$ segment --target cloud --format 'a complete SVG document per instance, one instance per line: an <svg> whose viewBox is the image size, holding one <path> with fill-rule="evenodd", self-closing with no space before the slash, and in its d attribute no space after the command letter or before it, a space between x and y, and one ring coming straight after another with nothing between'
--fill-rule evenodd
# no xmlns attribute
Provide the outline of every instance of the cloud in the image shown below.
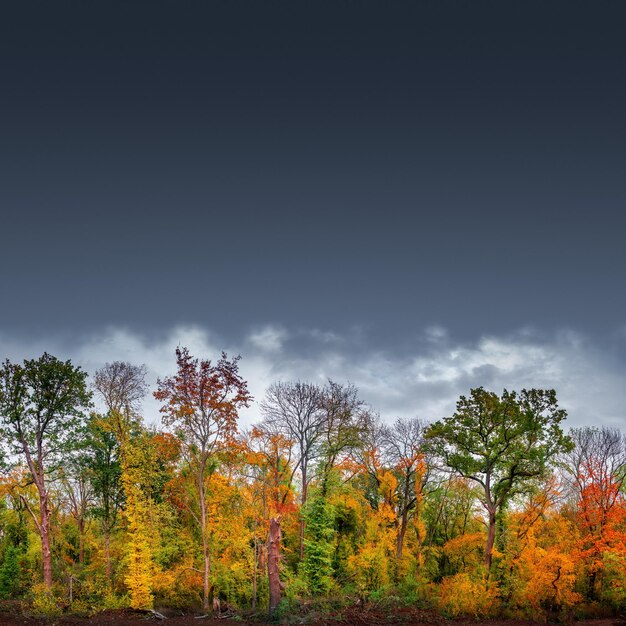
<svg viewBox="0 0 626 626"><path fill-rule="evenodd" d="M417 415L430 421L453 413L457 398L473 387L482 386L495 391L528 387L556 388L560 403L568 410L570 427L588 424L622 425L626 403L625 365L618 357L580 333L562 331L548 335L525 329L507 336L483 336L472 342L454 342L443 327L429 327L422 333L425 342L401 353L368 349L365 335L361 332L345 337L319 330L295 330L269 325L254 329L238 341L226 342L208 330L197 326L177 326L156 338L121 328L111 328L83 337L60 336L46 340L22 338L0 334L0 354L13 360L35 357L47 351L61 358L70 358L91 373L107 362L123 360L148 366L150 387L155 390L157 378L172 374L175 368L174 349L179 345L188 347L193 356L215 359L223 349L231 355L241 354L240 370L256 400L261 399L267 386L277 380L307 380L323 384L328 378L355 383L363 398L386 419ZM144 401L144 412L148 422L159 423L158 403L150 396ZM242 423L247 425L259 419L258 401L242 414Z"/></svg>
<svg viewBox="0 0 626 626"><path fill-rule="evenodd" d="M288 334L286 330L280 327L272 326L266 326L259 329L249 335L248 340L253 347L265 352L278 352L283 346Z"/></svg>

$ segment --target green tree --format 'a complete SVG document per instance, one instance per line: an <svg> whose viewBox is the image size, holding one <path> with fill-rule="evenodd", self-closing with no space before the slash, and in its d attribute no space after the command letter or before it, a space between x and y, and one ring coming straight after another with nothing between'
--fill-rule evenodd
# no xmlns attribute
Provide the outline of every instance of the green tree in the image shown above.
<svg viewBox="0 0 626 626"><path fill-rule="evenodd" d="M111 534L117 523L123 500L121 477L120 446L115 434L108 425L107 418L93 413L89 419L87 441L89 455L86 460L90 482L95 498L95 506L90 513L100 522L104 543L105 572L108 585L112 579L112 569L110 551Z"/></svg>
<svg viewBox="0 0 626 626"><path fill-rule="evenodd" d="M4 552L0 567L0 598L5 599L14 597L17 593L19 589L22 576L20 564L19 560L22 555L19 549L13 545L8 545Z"/></svg>
<svg viewBox="0 0 626 626"><path fill-rule="evenodd" d="M471 390L469 397L461 396L453 415L431 425L426 433L431 449L443 459L446 465L458 474L475 482L481 487L481 502L487 514L488 535L484 553L484 562L488 572L492 562L492 551L496 535L496 519L510 498L523 490L534 479L544 476L551 461L559 454L572 448L571 440L563 432L559 424L566 418L566 411L558 407L555 390L525 389L518 393L505 390L501 397L480 387Z"/></svg>
<svg viewBox="0 0 626 626"><path fill-rule="evenodd" d="M330 591L333 580L333 560L335 531L334 526L334 509L323 494L319 493L309 500L305 514L308 532L304 547L305 551L305 558L301 565L310 592L315 595L326 595Z"/></svg>
<svg viewBox="0 0 626 626"><path fill-rule="evenodd" d="M63 362L45 352L39 359L25 360L22 366L6 360L0 370L0 435L9 448L10 453L23 455L39 496L39 512L35 511L24 497L23 502L32 516L41 539L42 549L43 581L48 590L52 585L52 559L50 543L50 530L51 508L49 484L50 479L63 463L63 459L76 444L80 428L85 416L84 410L89 407L91 395L86 386L86 373L68 361Z"/></svg>

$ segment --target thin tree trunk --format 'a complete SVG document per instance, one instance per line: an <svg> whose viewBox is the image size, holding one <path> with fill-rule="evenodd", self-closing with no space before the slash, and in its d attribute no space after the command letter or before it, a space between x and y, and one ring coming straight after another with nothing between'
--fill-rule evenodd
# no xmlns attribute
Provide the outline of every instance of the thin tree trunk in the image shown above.
<svg viewBox="0 0 626 626"><path fill-rule="evenodd" d="M300 561L304 561L304 535L305 531L304 508L306 504L307 496L307 471L306 464L303 464L302 471L302 497L301 502L302 506L300 516Z"/></svg>
<svg viewBox="0 0 626 626"><path fill-rule="evenodd" d="M280 557L281 523L281 517L270 517L268 549L268 575L270 598L269 612L272 616L279 605L281 598L281 587L279 571Z"/></svg>
<svg viewBox="0 0 626 626"><path fill-rule="evenodd" d="M85 524L84 519L80 518L77 523L79 535L79 564L82 566L84 563L84 530Z"/></svg>
<svg viewBox="0 0 626 626"><path fill-rule="evenodd" d="M397 554L396 556L398 561L402 559L403 553L403 547L408 521L408 511L405 509L402 514L400 526L398 530L397 541Z"/></svg>
<svg viewBox="0 0 626 626"><path fill-rule="evenodd" d="M46 589L51 590L53 581L52 574L52 561L50 543L50 512L48 504L48 495L45 491L40 494L40 528L39 526L42 548L43 579Z"/></svg>
<svg viewBox="0 0 626 626"><path fill-rule="evenodd" d="M492 560L492 553L495 540L496 530L496 518L495 511L489 511L489 522L487 544L486 544L484 561L487 572L487 576L491 568Z"/></svg>
<svg viewBox="0 0 626 626"><path fill-rule="evenodd" d="M253 540L254 544L253 567L253 589L252 606L252 610L256 610L257 590L257 580L258 558L257 531L257 522L255 518L254 527L254 533Z"/></svg>
<svg viewBox="0 0 626 626"><path fill-rule="evenodd" d="M107 582L110 586L112 571L111 567L110 544L110 531L108 527L106 528L104 542L105 564L105 569Z"/></svg>
<svg viewBox="0 0 626 626"><path fill-rule="evenodd" d="M203 477L204 479L204 471L201 471L199 478L200 517L203 551L203 559L204 563L203 574L203 609L206 611L209 607L208 596L209 598L209 585L210 563L208 544L206 533L206 528L207 524L206 517L206 508L204 488Z"/></svg>

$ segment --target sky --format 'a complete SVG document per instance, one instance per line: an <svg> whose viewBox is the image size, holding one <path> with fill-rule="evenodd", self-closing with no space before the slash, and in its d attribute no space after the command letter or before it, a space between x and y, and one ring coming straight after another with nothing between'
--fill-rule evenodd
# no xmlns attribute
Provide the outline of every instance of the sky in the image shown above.
<svg viewBox="0 0 626 626"><path fill-rule="evenodd" d="M240 369L258 400L275 380L351 381L383 419L416 415L429 421L451 414L458 396L481 384L489 389L554 388L573 425L623 425L626 412L626 215L626 6L621 2L369 1L298 2L190 1L25 2L0 5L0 357L19 360L46 352L81 363L89 372L114 359L147 364L151 382L174 371L174 347L186 344L197 357L216 358L222 350L241 355ZM158 406L149 398L144 406L147 420L157 421ZM247 424L259 417L255 404L242 417Z"/></svg>

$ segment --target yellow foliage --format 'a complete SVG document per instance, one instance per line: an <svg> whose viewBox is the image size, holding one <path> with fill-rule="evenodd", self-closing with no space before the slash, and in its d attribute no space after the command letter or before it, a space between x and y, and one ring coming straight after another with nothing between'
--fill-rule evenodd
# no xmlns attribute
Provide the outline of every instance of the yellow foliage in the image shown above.
<svg viewBox="0 0 626 626"><path fill-rule="evenodd" d="M32 591L33 598L32 603L32 610L35 615L48 618L52 617L56 617L62 614L62 610L58 601L53 592L42 583L38 583L33 586Z"/></svg>
<svg viewBox="0 0 626 626"><path fill-rule="evenodd" d="M467 572L461 572L453 576L444 578L439 587L437 601L439 610L452 617L467 616L476 618L489 616L497 608L498 590L496 585L488 584L485 579L473 579Z"/></svg>
<svg viewBox="0 0 626 626"><path fill-rule="evenodd" d="M458 569L468 569L475 570L482 565L483 561L485 538L484 533L467 533L454 538L448 541L443 547L443 551L454 568Z"/></svg>
<svg viewBox="0 0 626 626"><path fill-rule="evenodd" d="M137 441L125 441L122 450L122 472L121 479L126 499L125 506L125 515L128 527L128 540L126 558L127 571L125 581L129 591L131 608L151 609L153 603L154 569L152 544L155 540L155 533L151 518L151 502L146 488L150 483L155 461L154 450L147 437L141 435Z"/></svg>

